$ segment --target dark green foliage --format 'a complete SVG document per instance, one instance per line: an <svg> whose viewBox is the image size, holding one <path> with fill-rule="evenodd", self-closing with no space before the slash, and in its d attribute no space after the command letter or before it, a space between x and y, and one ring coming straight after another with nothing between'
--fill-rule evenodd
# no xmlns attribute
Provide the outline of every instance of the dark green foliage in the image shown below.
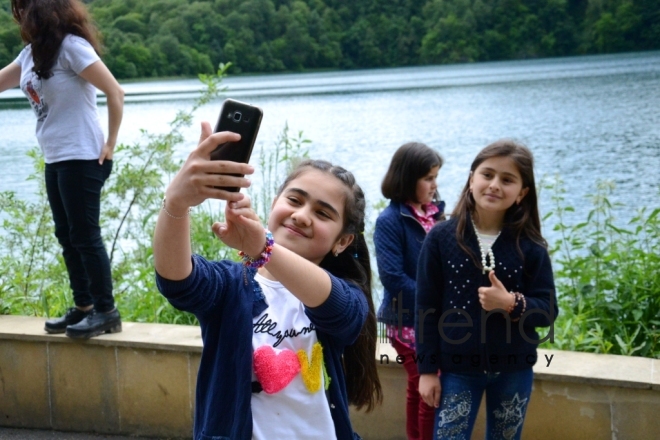
<svg viewBox="0 0 660 440"><path fill-rule="evenodd" d="M18 27L13 20L11 13L10 4L10 0L0 0L0 69L13 61L23 47Z"/></svg>
<svg viewBox="0 0 660 440"><path fill-rule="evenodd" d="M660 3L656 0L457 0L243 0L91 0L86 2L103 35L106 49L104 60L118 78L193 76L198 72L212 73L214 64L235 59L234 72L270 72L315 69L362 68L499 60L660 49ZM0 66L12 61L22 46L17 29L9 13L9 0L0 0Z"/></svg>

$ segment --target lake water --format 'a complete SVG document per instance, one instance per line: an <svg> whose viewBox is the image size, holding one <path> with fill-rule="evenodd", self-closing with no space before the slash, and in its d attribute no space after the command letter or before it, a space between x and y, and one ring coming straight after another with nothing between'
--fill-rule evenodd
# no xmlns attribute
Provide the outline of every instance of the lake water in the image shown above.
<svg viewBox="0 0 660 440"><path fill-rule="evenodd" d="M611 179L617 184L613 199L626 205L617 212L624 219L640 206L657 207L660 186L660 51L630 54L343 72L232 77L225 79L228 90L224 95L263 107L264 119L255 151L272 149L286 122L294 134L301 129L312 142L309 147L311 157L329 159L353 171L372 205L381 198L379 186L393 152L406 141L421 141L438 150L446 161L437 179L441 194L451 210L468 175L469 165L478 151L492 141L506 137L524 142L535 154L537 179L558 174L565 180L567 202L576 207L575 219L584 219L590 207L584 197L595 189L597 179ZM132 143L141 141L141 128L156 133L165 131L178 110L189 108L201 84L193 79L176 81L124 84L127 95L119 142ZM15 190L21 198L31 199L36 183L25 180L31 171L31 161L24 153L36 144L34 115L17 89L0 94L0 190ZM194 126L185 131L187 141L176 152L182 159L193 148L199 135L199 120L216 121L222 98L197 110ZM548 193L541 196L542 215L552 208ZM100 106L101 118L106 121L106 107ZM553 238L548 224L543 233Z"/></svg>

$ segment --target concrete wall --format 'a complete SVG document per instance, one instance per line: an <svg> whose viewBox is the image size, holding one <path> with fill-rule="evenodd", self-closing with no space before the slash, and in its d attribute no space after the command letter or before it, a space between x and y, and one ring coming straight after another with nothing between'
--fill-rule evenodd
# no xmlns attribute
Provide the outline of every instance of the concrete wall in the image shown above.
<svg viewBox="0 0 660 440"><path fill-rule="evenodd" d="M156 324L123 323L124 332L80 342L58 335L48 335L43 332L44 319L16 316L0 316L0 426L149 436L159 438L191 438L194 392L202 344L198 327ZM628 440L660 438L660 360L558 351L542 350L535 371L535 382L523 433L523 439L624 439ZM356 429L365 439L396 440L405 439L405 371L395 361L396 355L388 345L381 345L379 354L389 355L391 364L378 367L385 397L383 405L369 414L353 412L352 417ZM484 418L481 410L473 438L484 438ZM544 357L554 356L549 367Z"/></svg>

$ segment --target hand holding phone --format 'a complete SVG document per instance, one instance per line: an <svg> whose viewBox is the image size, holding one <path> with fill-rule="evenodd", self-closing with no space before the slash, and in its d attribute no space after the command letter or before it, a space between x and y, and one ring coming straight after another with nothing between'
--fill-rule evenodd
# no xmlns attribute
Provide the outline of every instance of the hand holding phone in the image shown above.
<svg viewBox="0 0 660 440"><path fill-rule="evenodd" d="M259 107L254 106L238 101L230 99L226 99L223 104L214 132L218 132L227 131L237 133L241 135L240 141L221 144L211 153L211 160L222 160L236 162L248 163L252 152L261 123L263 112ZM233 192L239 192L239 187L216 187L220 189ZM242 175L230 174L235 176L242 177Z"/></svg>

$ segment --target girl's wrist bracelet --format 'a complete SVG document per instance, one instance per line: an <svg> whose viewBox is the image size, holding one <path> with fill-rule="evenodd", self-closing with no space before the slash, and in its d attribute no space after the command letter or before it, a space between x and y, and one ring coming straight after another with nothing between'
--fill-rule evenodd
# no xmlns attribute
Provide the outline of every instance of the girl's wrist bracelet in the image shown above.
<svg viewBox="0 0 660 440"><path fill-rule="evenodd" d="M255 268L260 268L269 262L272 252L274 244L274 239L272 233L268 229L264 229L265 233L266 241L264 250L261 252L260 257L255 259L251 257L244 252L240 250L238 253L242 260L244 266Z"/></svg>
<svg viewBox="0 0 660 440"><path fill-rule="evenodd" d="M168 211L166 207L166 197L164 197L162 201L161 211L162 210L163 211L171 218L178 220L184 219L190 215L191 209L190 207L188 208L186 214L182 216L175 216Z"/></svg>
<svg viewBox="0 0 660 440"><path fill-rule="evenodd" d="M522 316L526 310L526 300L525 296L521 293L517 292L510 292L514 297L514 303L509 307L507 311L509 315L513 314L514 310L518 309L518 306L522 304L522 307L519 313L516 313L517 317L511 320L516 323Z"/></svg>

